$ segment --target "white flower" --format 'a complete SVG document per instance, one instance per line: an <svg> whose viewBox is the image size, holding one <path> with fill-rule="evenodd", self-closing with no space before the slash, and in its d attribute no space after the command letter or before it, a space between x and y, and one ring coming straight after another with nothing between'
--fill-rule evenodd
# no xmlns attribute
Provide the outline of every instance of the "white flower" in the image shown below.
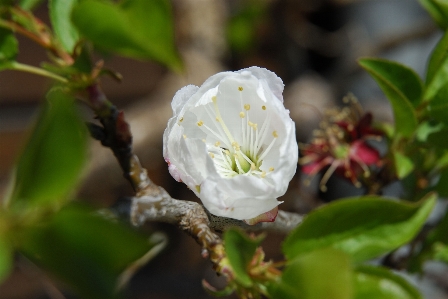
<svg viewBox="0 0 448 299"><path fill-rule="evenodd" d="M286 192L289 182L295 173L298 159L298 148L295 136L295 126L283 104L283 81L273 73L260 67L251 67L235 72L223 72L210 77L200 88L192 85L187 86L179 90L174 97L172 104L174 116L169 120L167 128L164 133L164 158L168 162L171 175L178 181L184 182L201 200L211 214L237 219L251 219L276 208L280 202L276 200Z"/></svg>

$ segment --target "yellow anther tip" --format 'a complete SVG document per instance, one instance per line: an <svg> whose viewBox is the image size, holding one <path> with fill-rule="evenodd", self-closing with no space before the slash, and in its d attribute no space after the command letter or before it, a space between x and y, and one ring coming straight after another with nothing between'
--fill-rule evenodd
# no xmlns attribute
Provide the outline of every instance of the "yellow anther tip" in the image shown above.
<svg viewBox="0 0 448 299"><path fill-rule="evenodd" d="M243 87L239 86L241 87L238 87L239 92L240 91L243 91Z"/></svg>

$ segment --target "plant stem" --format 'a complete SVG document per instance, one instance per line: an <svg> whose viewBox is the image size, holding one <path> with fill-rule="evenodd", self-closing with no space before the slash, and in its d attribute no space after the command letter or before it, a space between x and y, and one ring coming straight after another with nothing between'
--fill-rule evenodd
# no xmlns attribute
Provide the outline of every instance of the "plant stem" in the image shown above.
<svg viewBox="0 0 448 299"><path fill-rule="evenodd" d="M13 61L15 62L11 62L9 66L7 67L8 69L22 71L42 76L54 79L63 83L68 83L67 79L54 73L48 71L41 68L35 67L30 65L24 64L17 62Z"/></svg>

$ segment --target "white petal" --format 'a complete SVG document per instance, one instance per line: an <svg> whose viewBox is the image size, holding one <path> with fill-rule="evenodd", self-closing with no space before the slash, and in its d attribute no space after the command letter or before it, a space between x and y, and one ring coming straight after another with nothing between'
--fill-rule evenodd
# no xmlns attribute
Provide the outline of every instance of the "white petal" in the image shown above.
<svg viewBox="0 0 448 299"><path fill-rule="evenodd" d="M201 191L199 196L205 207L213 214L219 216L232 218L241 220L253 218L272 209L281 203L274 198L269 198L265 196L261 196L262 191L253 185L247 185L241 180L235 180L232 182L228 182L234 179L216 179L216 177L205 180L201 187ZM267 186L258 185L262 188ZM250 196L255 194L259 196Z"/></svg>
<svg viewBox="0 0 448 299"><path fill-rule="evenodd" d="M267 83L270 89L278 99L282 102L283 102L283 98L282 94L284 89L284 85L282 80L275 73L264 68L254 66L238 71L239 72L250 71L252 75L253 75L257 78Z"/></svg>
<svg viewBox="0 0 448 299"><path fill-rule="evenodd" d="M180 91L177 91L172 101L171 105L175 116L179 114L181 110L186 103L191 97L194 94L198 91L199 87L198 87L194 85L188 85L178 90Z"/></svg>

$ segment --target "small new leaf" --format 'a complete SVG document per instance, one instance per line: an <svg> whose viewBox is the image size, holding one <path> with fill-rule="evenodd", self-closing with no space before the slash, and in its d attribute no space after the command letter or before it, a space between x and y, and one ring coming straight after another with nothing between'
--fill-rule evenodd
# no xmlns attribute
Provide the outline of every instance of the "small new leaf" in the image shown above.
<svg viewBox="0 0 448 299"><path fill-rule="evenodd" d="M237 229L233 228L225 232L224 236L225 248L228 259L231 266L233 270L235 275L235 279L242 285L249 288L252 284L252 280L248 273L248 266L252 259L257 248L260 244L263 237L253 239L247 236L241 231Z"/></svg>
<svg viewBox="0 0 448 299"><path fill-rule="evenodd" d="M414 168L414 164L412 160L408 157L398 152L396 152L392 155L394 155L396 174L399 179L402 179L411 173Z"/></svg>

